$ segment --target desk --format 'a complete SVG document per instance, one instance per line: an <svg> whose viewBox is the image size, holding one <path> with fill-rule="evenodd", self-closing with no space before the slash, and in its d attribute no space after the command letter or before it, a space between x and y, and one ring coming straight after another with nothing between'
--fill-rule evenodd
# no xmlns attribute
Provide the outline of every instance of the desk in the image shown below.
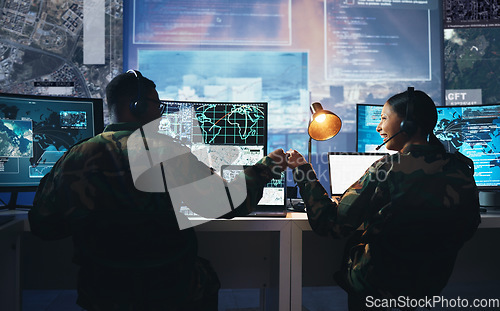
<svg viewBox="0 0 500 311"><path fill-rule="evenodd" d="M230 220L222 219L213 220L199 225L193 228L198 232L254 232L258 231L275 232L279 233L279 252L278 279L278 301L279 310L291 310L290 304L291 300L290 293L291 251L290 247L292 244L291 237L293 216L290 214L285 218L281 218L245 217L238 217ZM192 223L196 225L196 220L191 219ZM271 307L272 311L275 308Z"/></svg>
<svg viewBox="0 0 500 311"><path fill-rule="evenodd" d="M303 231L312 231L307 219L307 215L304 213L291 213L289 216L292 221L291 228L291 240L290 249L291 253L290 260L290 301L291 311L302 311L302 269L303 265L302 261L303 253L302 249L303 243ZM479 225L479 229L485 229L500 228L500 211L494 211L481 214L481 224Z"/></svg>
<svg viewBox="0 0 500 311"><path fill-rule="evenodd" d="M229 220L213 220L194 227L197 232L230 232L257 231L277 232L279 236L279 247L278 251L280 264L278 274L278 296L279 310L302 311L302 293L303 233L311 230L305 213L289 213L286 218L270 218L250 217L236 218ZM17 219L5 225L0 228L0 241L4 241L1 247L10 247L15 244L15 249L8 252L7 258L2 251L2 263L6 260L12 260L1 267L9 267L8 274L2 274L2 286L9 284L10 295L4 291L4 287L0 287L0 301L8 301L3 299L4 294L15 306L19 306L20 302L19 268L20 240L20 233L30 230L26 212L12 211L3 211L2 213L17 213ZM479 228L484 229L500 228L500 212L489 212L482 215L482 222ZM15 307L11 310L20 310ZM10 269L13 265L15 269Z"/></svg>
<svg viewBox="0 0 500 311"><path fill-rule="evenodd" d="M20 270L20 265L21 237L24 227L23 219L15 218L15 219L0 226L0 304L3 310L8 310L21 311L21 293Z"/></svg>
<svg viewBox="0 0 500 311"><path fill-rule="evenodd" d="M277 276L277 297L276 301L278 306L272 305L268 310L280 310L287 311L291 308L290 304L291 300L290 293L290 272L291 254L290 247L292 244L291 238L292 226L292 213L285 218L269 217L270 218L258 217L238 217L230 220L222 219L212 220L208 222L201 218L198 219L194 218L190 219L195 226L194 228L196 232L276 232L279 236L279 246L277 250L279 262ZM18 234L24 232L29 232L30 228L26 211L1 211L2 214L16 214L18 226L17 225ZM12 284L11 280L15 278L19 281L19 268L14 274L5 279L7 284ZM17 294L20 298L21 289L18 285ZM17 257L16 262L21 262Z"/></svg>

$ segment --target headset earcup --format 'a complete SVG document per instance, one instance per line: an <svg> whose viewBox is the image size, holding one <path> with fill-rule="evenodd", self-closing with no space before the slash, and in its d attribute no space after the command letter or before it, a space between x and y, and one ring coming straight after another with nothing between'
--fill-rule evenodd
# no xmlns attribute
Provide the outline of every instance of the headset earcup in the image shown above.
<svg viewBox="0 0 500 311"><path fill-rule="evenodd" d="M130 110L133 115L137 115L136 109L137 103L138 105L137 101L134 100L130 103L129 108Z"/></svg>
<svg viewBox="0 0 500 311"><path fill-rule="evenodd" d="M401 122L400 126L400 130L408 135L408 137L412 137L417 131L418 127L417 122L413 121L414 105L414 87L408 87L407 94L408 98L407 101L406 110L406 114L405 119Z"/></svg>
<svg viewBox="0 0 500 311"><path fill-rule="evenodd" d="M411 137L416 133L417 129L417 125L414 121L408 120L404 120L403 122L402 120L400 127L401 131L405 132L409 137Z"/></svg>
<svg viewBox="0 0 500 311"><path fill-rule="evenodd" d="M142 81L143 77L141 73L137 70L128 70L127 73L131 73L132 74L136 77L137 83L137 94L136 98L132 100L129 106L129 110L134 116L139 117L144 113L146 112L147 108L147 103L141 98L143 98Z"/></svg>
<svg viewBox="0 0 500 311"><path fill-rule="evenodd" d="M147 109L147 105L146 105L140 101L135 101L135 100L130 104L129 108L132 114L136 116L139 116L143 114Z"/></svg>

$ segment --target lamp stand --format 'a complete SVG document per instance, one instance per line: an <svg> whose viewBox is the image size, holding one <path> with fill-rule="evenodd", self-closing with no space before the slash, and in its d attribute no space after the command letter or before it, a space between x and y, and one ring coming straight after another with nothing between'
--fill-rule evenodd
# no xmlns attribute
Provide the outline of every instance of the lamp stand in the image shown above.
<svg viewBox="0 0 500 311"><path fill-rule="evenodd" d="M308 146L308 163L311 163L311 159L312 147L312 139L313 138L309 137Z"/></svg>

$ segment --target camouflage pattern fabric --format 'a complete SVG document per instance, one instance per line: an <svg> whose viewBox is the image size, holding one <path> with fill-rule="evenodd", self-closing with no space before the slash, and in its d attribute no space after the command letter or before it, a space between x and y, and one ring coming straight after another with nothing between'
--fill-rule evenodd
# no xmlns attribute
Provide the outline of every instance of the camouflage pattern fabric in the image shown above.
<svg viewBox="0 0 500 311"><path fill-rule="evenodd" d="M89 310L183 310L180 303L199 301L211 296L215 301L215 311L217 293L220 285L216 275L209 263L197 257L197 242L193 228L179 230L168 192L141 192L134 187L127 155L127 138L141 125L130 123L110 124L103 133L77 144L64 154L49 173L40 182L29 217L31 232L42 239L58 239L72 236L74 243L74 262L81 266L78 283L79 304ZM261 161L245 170L247 189L247 200L223 217L229 218L250 213L261 197L264 185L277 175L273 173L274 163L269 157L264 157ZM187 152L180 165L185 173L195 176L198 170L211 171L193 155ZM204 305L201 310L208 310L208 305Z"/></svg>
<svg viewBox="0 0 500 311"><path fill-rule="evenodd" d="M334 238L351 236L359 228L363 232L358 241L347 249L347 263L339 283L350 293L363 296L370 295L389 298L399 296L419 297L437 295L445 286L451 274L458 251L466 240L470 239L480 223L478 193L473 176L472 161L461 154L443 153L438 147L429 145L413 145L399 153L385 156L368 168L364 175L345 192L337 205L328 195L317 179L311 166L307 163L295 169L294 176L307 209L309 222L314 231L321 235L331 234Z"/></svg>

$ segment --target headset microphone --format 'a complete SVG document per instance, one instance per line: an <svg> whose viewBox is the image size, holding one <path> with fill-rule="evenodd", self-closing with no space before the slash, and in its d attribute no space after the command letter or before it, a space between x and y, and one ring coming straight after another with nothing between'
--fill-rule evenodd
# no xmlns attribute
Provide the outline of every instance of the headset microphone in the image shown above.
<svg viewBox="0 0 500 311"><path fill-rule="evenodd" d="M401 130L399 131L388 139L386 140L381 144L376 147L375 150L377 150L377 151L383 146L395 137L403 132L403 130Z"/></svg>

